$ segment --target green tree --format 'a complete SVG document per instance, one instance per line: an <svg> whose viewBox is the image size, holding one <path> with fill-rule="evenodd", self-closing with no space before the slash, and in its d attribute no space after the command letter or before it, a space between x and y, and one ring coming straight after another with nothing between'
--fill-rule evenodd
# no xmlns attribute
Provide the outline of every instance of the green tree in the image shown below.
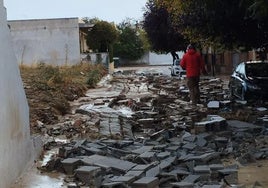
<svg viewBox="0 0 268 188"><path fill-rule="evenodd" d="M95 24L100 21L97 17L91 18L87 17L83 17L81 20L88 24Z"/></svg>
<svg viewBox="0 0 268 188"><path fill-rule="evenodd" d="M251 16L258 20L265 20L267 18L268 14L268 1L266 0L254 0L256 1L249 0L249 12L250 16Z"/></svg>
<svg viewBox="0 0 268 188"><path fill-rule="evenodd" d="M190 39L191 41L195 40L201 42L215 45L219 44L226 48L233 49L241 47L248 49L256 48L262 46L268 42L268 28L267 9L261 8L261 4L267 7L267 1L263 0L224 0L226 1L218 0L189 0L185 1L181 0L173 1L175 0L163 0L162 2L158 1L159 4L165 6L171 15L175 15L172 23L182 30L183 35Z"/></svg>
<svg viewBox="0 0 268 188"><path fill-rule="evenodd" d="M143 40L143 38L141 38L141 33L139 29L137 24L133 25L128 21L124 21L118 25L119 35L119 40L115 43L114 48L114 55L124 59L132 60L136 60L140 58L141 58L145 51Z"/></svg>
<svg viewBox="0 0 268 188"><path fill-rule="evenodd" d="M117 41L118 37L118 32L113 24L111 24L105 21L98 21L100 22L96 22L92 29L88 32L87 39L87 44L93 51L98 52L108 52L110 61L111 62L113 58L113 44Z"/></svg>
<svg viewBox="0 0 268 188"><path fill-rule="evenodd" d="M168 11L166 6L157 3L160 1L154 0L149 0L146 5L146 10L144 14L144 18L143 27L144 29L147 33L153 51L163 53L168 53L170 52L174 59L178 58L178 55L174 52L185 50L186 46L188 42L185 38L181 33L179 28L174 25L173 19L173 15L169 12Z"/></svg>

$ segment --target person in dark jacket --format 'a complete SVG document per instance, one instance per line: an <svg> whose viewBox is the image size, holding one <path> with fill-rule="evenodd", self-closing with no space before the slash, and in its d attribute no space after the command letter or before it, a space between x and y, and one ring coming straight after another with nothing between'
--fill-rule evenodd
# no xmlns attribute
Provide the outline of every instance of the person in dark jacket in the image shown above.
<svg viewBox="0 0 268 188"><path fill-rule="evenodd" d="M201 73L206 73L204 62L203 58L201 57L200 53L197 52L194 46L194 45L191 44L187 46L187 50L182 59L180 63L181 67L186 70L187 84L188 87L190 92L190 101L191 99L193 105L195 105L198 103L200 103L200 94L199 85L200 77Z"/></svg>

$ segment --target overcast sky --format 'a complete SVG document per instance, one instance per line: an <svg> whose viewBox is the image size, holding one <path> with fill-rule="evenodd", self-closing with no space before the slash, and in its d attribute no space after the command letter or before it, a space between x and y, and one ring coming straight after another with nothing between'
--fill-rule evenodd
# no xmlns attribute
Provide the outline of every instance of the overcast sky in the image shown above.
<svg viewBox="0 0 268 188"><path fill-rule="evenodd" d="M79 17L79 18L86 17L92 18L96 17L102 20L112 22L119 23L128 18L136 20L141 20L143 16L144 8L147 0L4 0L4 4L7 9L7 19L10 20L33 19L58 18Z"/></svg>

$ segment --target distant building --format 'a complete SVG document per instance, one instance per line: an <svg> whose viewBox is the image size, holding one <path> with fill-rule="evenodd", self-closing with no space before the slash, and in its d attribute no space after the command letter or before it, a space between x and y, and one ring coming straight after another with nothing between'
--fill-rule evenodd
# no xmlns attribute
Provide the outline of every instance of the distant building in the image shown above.
<svg viewBox="0 0 268 188"><path fill-rule="evenodd" d="M43 19L23 20L19 20L7 21L11 32L13 44L16 56L19 64L24 64L29 65L42 62L55 65L66 65L75 64L80 62L80 51L79 18L61 18L57 19Z"/></svg>

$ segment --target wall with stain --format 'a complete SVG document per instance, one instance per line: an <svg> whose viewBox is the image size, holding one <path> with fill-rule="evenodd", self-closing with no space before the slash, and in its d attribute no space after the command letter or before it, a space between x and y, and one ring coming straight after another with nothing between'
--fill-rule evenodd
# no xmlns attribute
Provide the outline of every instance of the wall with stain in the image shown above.
<svg viewBox="0 0 268 188"><path fill-rule="evenodd" d="M11 32L12 39L13 45L18 62L20 64L30 65L38 63L43 63L55 65L71 65L76 64L80 62L80 55L79 32L79 24L78 18L60 18L56 19L44 19L22 20L18 20L8 21L9 28Z"/></svg>
<svg viewBox="0 0 268 188"><path fill-rule="evenodd" d="M33 144L30 136L29 119L29 111L27 102L16 58L11 43L11 36L7 25L6 16L6 11L3 5L3 0L0 0L0 39L1 43L0 50L0 188L9 188L12 182L14 182L18 177L33 160Z"/></svg>

